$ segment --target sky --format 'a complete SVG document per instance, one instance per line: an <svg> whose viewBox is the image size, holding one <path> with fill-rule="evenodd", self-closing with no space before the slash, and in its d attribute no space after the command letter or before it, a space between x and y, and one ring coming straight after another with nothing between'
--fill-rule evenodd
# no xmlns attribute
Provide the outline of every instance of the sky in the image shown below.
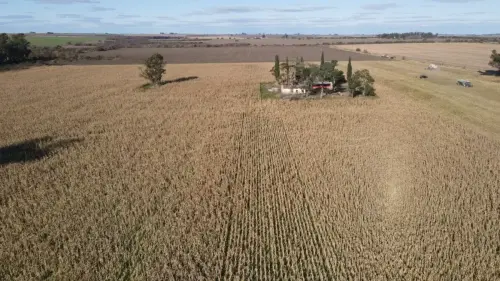
<svg viewBox="0 0 500 281"><path fill-rule="evenodd" d="M252 33L281 34L375 34L391 32L401 32L420 31L451 34L483 34L500 33L500 17L497 13L499 0L416 0L394 1L361 0L339 1L325 0L291 1L279 0L243 0L237 1L221 0L217 1L201 0L72 0L0 0L0 32L45 32L92 33L153 34L163 32L210 34Z"/></svg>

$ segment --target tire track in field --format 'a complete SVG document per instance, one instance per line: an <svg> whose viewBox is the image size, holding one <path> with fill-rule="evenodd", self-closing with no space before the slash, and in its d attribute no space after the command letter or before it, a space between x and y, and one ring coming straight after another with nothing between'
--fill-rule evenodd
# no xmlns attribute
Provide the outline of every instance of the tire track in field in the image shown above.
<svg viewBox="0 0 500 281"><path fill-rule="evenodd" d="M230 192L230 209L225 236L224 259L220 274L220 280L286 280L295 279L332 280L331 267L322 248L323 234L316 226L306 194L307 187L302 180L293 156L283 122L266 118L258 113L249 113L242 118L242 128L238 143L238 168L235 177L235 183Z"/></svg>

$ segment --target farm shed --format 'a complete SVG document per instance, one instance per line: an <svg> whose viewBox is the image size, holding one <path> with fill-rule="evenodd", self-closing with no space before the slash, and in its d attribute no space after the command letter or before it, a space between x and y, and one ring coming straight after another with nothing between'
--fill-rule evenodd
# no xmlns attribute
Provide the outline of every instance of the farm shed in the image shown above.
<svg viewBox="0 0 500 281"><path fill-rule="evenodd" d="M323 88L324 89L333 90L333 84L332 82L328 82L324 81L325 82L317 82L313 84L312 88L315 89L319 89Z"/></svg>

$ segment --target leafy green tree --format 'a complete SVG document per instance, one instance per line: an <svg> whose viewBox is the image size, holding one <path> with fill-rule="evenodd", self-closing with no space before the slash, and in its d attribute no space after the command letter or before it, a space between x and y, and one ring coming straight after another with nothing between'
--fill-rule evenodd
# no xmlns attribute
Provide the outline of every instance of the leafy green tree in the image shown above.
<svg viewBox="0 0 500 281"><path fill-rule="evenodd" d="M31 51L29 47L29 43L26 39L24 34L19 34L11 35L10 37L3 33L0 37L0 62L13 63L19 63L27 60L29 55Z"/></svg>
<svg viewBox="0 0 500 281"><path fill-rule="evenodd" d="M31 51L29 47L30 44L26 39L24 34L16 34L11 36L10 40L7 45L7 50L9 62L13 63L17 63L22 62L27 60L29 55Z"/></svg>
<svg viewBox="0 0 500 281"><path fill-rule="evenodd" d="M490 60L489 65L498 69L499 74L500 72L500 54L495 50L493 50L491 56L490 55Z"/></svg>
<svg viewBox="0 0 500 281"><path fill-rule="evenodd" d="M311 89L314 83L319 82L323 82L331 80L333 76L332 72L333 72L335 66L331 63L325 63L321 66L319 66L314 64L309 66L308 71L308 76L306 79L306 84L309 89ZM321 87L320 97L323 97L324 93L324 89L322 88Z"/></svg>
<svg viewBox="0 0 500 281"><path fill-rule="evenodd" d="M319 80L320 70L319 66L314 64L313 64L311 65L310 65L304 69L304 81L306 85L307 89L312 89L314 83L318 81Z"/></svg>
<svg viewBox="0 0 500 281"><path fill-rule="evenodd" d="M145 64L146 68L141 70L141 77L142 77L149 80L153 85L160 85L162 77L162 76L166 71L164 67L165 63L163 61L163 56L157 53L155 53L145 61Z"/></svg>
<svg viewBox="0 0 500 281"><path fill-rule="evenodd" d="M355 72L351 78L351 84L349 85L350 89L353 91L353 95L354 97L354 93L359 93L363 95L364 96L374 96L375 94L375 89L373 85L375 81L367 69L362 69L364 70L359 70Z"/></svg>
<svg viewBox="0 0 500 281"><path fill-rule="evenodd" d="M324 66L320 66L323 81L327 81L332 82L334 86L334 90L336 90L339 84L345 82L344 72L335 68L338 66L338 61L334 60L330 61L332 62L327 62L322 65Z"/></svg>
<svg viewBox="0 0 500 281"><path fill-rule="evenodd" d="M295 73L295 77L294 84L300 84L304 82L305 80L305 75L304 71L306 68L305 66L302 58L297 58L294 67Z"/></svg>
<svg viewBox="0 0 500 281"><path fill-rule="evenodd" d="M324 52L322 51L321 57L320 66L323 66L325 62L324 56Z"/></svg>
<svg viewBox="0 0 500 281"><path fill-rule="evenodd" d="M338 61L336 60L331 60L331 62L330 62L334 67L334 68L338 66Z"/></svg>

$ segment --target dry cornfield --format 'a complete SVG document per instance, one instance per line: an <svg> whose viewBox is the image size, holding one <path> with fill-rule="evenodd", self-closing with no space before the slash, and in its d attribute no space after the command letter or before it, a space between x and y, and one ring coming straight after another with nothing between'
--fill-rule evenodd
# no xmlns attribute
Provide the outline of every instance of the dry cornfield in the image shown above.
<svg viewBox="0 0 500 281"><path fill-rule="evenodd" d="M427 81L412 81L415 68L425 67L415 62L364 62L353 65L370 69L376 80L378 99L338 98L304 101L258 100L259 82L270 80L270 63L175 65L167 66L167 79L196 76L200 78L170 84L143 92L137 66L78 66L44 67L0 73L0 152L4 153L0 159L0 280L496 280L500 279L500 135L498 127L500 95L496 78L475 76L476 88L464 89L446 81L457 75L470 75L463 70L443 69L438 76ZM6 157L20 141L26 146L49 150L34 159Z"/></svg>

